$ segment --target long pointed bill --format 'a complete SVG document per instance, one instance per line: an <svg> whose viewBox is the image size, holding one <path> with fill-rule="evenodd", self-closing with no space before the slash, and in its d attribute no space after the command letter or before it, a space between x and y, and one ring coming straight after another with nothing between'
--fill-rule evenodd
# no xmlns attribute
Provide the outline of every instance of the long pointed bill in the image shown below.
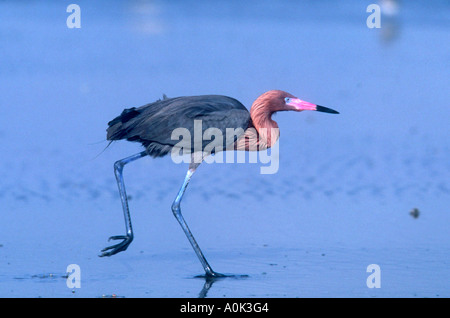
<svg viewBox="0 0 450 318"><path fill-rule="evenodd" d="M295 107L296 110L301 111L306 110L310 110L322 112L335 114L339 114L339 112L329 108L322 106L310 103L296 98L292 98L288 104L289 105Z"/></svg>

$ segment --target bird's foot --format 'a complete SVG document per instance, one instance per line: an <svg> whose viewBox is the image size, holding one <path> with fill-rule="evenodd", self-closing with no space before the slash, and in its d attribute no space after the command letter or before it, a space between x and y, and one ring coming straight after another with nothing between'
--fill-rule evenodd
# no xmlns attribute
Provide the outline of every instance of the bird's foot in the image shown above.
<svg viewBox="0 0 450 318"><path fill-rule="evenodd" d="M228 278L246 278L250 276L246 275L242 275L230 274L226 274L218 273L214 271L208 271L204 273L206 274L194 276L197 278L203 278L207 280L212 280L224 278L230 277Z"/></svg>
<svg viewBox="0 0 450 318"><path fill-rule="evenodd" d="M111 256L127 249L133 239L132 235L120 235L116 236L111 236L108 240L108 241L113 240L123 240L123 241L119 243L105 248L101 250L102 253L98 256L102 257L107 256Z"/></svg>
<svg viewBox="0 0 450 318"><path fill-rule="evenodd" d="M213 271L205 273L205 277L210 278L220 278L227 277L227 275L219 273Z"/></svg>

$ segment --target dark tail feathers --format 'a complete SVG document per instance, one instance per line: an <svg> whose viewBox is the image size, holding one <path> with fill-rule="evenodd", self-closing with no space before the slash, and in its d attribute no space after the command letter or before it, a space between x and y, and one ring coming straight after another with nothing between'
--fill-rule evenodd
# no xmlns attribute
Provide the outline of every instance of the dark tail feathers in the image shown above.
<svg viewBox="0 0 450 318"><path fill-rule="evenodd" d="M140 114L140 112L136 110L135 106L132 108L123 110L123 112L118 116L109 122L108 121L107 135L107 139L110 140L118 140L122 139L126 136L127 132L124 128L123 130L123 125Z"/></svg>

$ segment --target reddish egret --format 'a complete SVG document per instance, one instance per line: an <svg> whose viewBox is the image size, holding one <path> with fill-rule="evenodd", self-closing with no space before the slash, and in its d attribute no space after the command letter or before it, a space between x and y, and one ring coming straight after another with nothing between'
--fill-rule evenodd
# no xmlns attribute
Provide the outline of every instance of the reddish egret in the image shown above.
<svg viewBox="0 0 450 318"><path fill-rule="evenodd" d="M218 128L225 137L227 128L242 128L242 134L231 141L223 139L221 151L232 150L255 151L266 149L275 144L279 136L277 123L271 118L272 114L279 111L298 111L309 110L337 114L338 112L329 108L304 101L286 92L278 90L271 90L258 97L252 105L250 112L237 100L226 96L212 95L167 98L136 108L125 109L121 114L108 123L107 139L111 141L124 139L139 142L145 147L145 151L115 162L114 170L122 203L126 229L126 235L113 236L108 240L122 240L120 243L104 248L100 256L110 256L127 249L133 238L133 233L126 192L122 172L125 165L145 156L160 157L167 155L177 145L177 140L172 140L172 132L176 129L181 127L189 130L194 135L194 120L202 120L202 127L203 131L209 128ZM191 161L183 183L172 205L172 210L198 257L204 269L206 277L220 277L225 275L214 272L204 256L182 215L180 205L183 195L190 180L202 160L196 160L196 148L192 147L191 152ZM270 132L272 128L275 133Z"/></svg>

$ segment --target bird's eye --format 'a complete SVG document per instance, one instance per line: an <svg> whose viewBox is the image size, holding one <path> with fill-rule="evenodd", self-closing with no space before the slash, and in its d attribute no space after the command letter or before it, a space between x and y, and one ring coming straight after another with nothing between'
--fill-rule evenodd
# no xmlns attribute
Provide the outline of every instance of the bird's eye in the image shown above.
<svg viewBox="0 0 450 318"><path fill-rule="evenodd" d="M290 102L290 98L288 96L287 98L286 96L285 101L286 104Z"/></svg>

